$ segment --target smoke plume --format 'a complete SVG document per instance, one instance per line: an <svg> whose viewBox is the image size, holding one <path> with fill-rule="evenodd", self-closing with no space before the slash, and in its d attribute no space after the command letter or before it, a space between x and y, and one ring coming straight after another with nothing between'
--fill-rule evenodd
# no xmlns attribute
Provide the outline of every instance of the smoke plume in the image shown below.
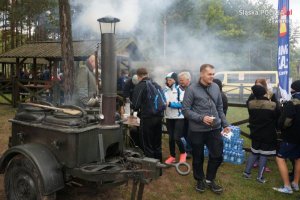
<svg viewBox="0 0 300 200"><path fill-rule="evenodd" d="M72 0L72 5L80 8L80 13L75 13L73 21L73 33L83 31L88 35L95 38L99 38L100 33L97 19L108 15L119 18L121 22L117 24L117 35L130 35L137 38L140 51L151 61L146 64L152 73L156 80L163 80L165 75L172 71L178 72L184 70L191 71L196 79L199 74L199 68L201 64L208 63L212 64L216 67L216 71L231 70L231 69L252 70L251 65L253 55L260 53L255 50L259 46L266 46L266 51L268 56L260 56L264 59L268 59L265 63L269 62L269 66L262 66L272 71L273 63L272 59L276 56L276 50L273 50L273 58L268 42L254 41L245 42L237 41L228 41L220 39L215 33L209 32L205 21L201 22L201 1L191 0L187 1L193 12L198 13L199 19L199 32L196 34L191 32L190 27L186 26L185 22L178 24L172 24L172 19L177 18L176 13L170 13L169 8L175 4L176 0L128 0L124 1L120 0ZM245 55L237 57L234 52ZM193 20L187 15L186 21ZM235 13L238 14L238 9Z"/></svg>

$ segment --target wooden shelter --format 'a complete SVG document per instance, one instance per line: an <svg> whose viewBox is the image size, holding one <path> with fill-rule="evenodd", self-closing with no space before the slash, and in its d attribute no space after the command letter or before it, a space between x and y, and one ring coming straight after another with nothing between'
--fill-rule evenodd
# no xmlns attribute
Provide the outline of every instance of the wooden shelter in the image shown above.
<svg viewBox="0 0 300 200"><path fill-rule="evenodd" d="M60 90L59 83L57 79L57 71L62 63L61 48L60 42L46 41L48 42L41 42L29 43L6 52L0 55L0 103L10 104L16 106L19 102L24 101L30 98L41 99L43 95L46 95L48 99L50 98L53 103L59 103ZM118 72L120 75L120 69L123 67L130 69L131 61L141 60L141 54L138 49L135 40L131 38L117 38L116 43L116 48ZM90 55L95 54L99 41L92 40L94 41L75 41L73 42L75 66L79 66L79 61L85 61ZM48 69L52 78L48 80L44 80L39 77L39 71ZM32 79L24 78L23 75L28 67L32 72ZM97 55L102 55L99 51Z"/></svg>

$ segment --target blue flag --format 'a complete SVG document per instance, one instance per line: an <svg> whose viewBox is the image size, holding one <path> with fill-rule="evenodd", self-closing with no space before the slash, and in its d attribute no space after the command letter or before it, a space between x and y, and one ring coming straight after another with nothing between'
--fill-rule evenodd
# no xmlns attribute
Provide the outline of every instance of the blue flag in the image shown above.
<svg viewBox="0 0 300 200"><path fill-rule="evenodd" d="M289 0L278 0L278 53L278 58L277 67L279 79L279 87L282 99L284 100L288 100L290 99L289 88Z"/></svg>

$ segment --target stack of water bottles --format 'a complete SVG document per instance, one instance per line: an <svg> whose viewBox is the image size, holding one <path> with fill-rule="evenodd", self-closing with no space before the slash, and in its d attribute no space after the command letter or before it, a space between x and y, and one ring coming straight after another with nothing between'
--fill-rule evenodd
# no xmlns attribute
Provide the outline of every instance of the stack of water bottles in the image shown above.
<svg viewBox="0 0 300 200"><path fill-rule="evenodd" d="M236 126L230 126L231 130L232 133L230 137L227 137L223 136L223 146L224 144L223 153L223 158L224 162L226 162L239 165L239 164L243 164L243 163L245 160L245 152L243 149L244 140L241 138L240 137L240 128ZM208 156L208 150L206 146L204 148L204 155L207 156Z"/></svg>

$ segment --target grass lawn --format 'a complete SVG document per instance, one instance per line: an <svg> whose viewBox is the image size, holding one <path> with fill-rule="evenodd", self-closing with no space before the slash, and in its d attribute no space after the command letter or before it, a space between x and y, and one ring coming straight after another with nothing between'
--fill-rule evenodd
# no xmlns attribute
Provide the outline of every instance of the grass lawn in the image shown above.
<svg viewBox="0 0 300 200"><path fill-rule="evenodd" d="M0 104L8 104L11 102L9 102L1 96L0 97ZM4 94L6 98L8 98L10 101L12 99L11 94Z"/></svg>
<svg viewBox="0 0 300 200"><path fill-rule="evenodd" d="M300 193L295 193L292 195L287 195L281 194L272 190L272 187L283 185L277 170L275 161L272 157L268 162L268 167L273 171L270 173L266 173L265 178L269 181L265 184L260 184L255 180L257 172L257 168L252 171L253 178L250 180L243 179L241 175L245 165L235 165L227 163L223 163L219 169L217 176L217 182L221 184L224 188L223 194L217 195L208 190L204 193L195 192L195 182L191 173L187 176L181 176L176 173L175 169L171 168L164 170L163 176L158 179L153 181L145 187L143 199L148 200L166 200L170 199L189 200L194 200L198 199L205 200L215 199L234 200L291 200L300 199ZM2 153L7 147L8 138L11 131L11 126L7 120L15 115L15 110L9 106L0 105L0 153ZM233 122L247 118L247 113L246 109L236 108L229 108L228 115L229 122ZM130 199L131 184L121 186L120 189L113 189L112 193L119 193L120 198L116 199ZM164 159L169 155L168 144L168 139L167 135L163 135L163 157ZM247 132L247 126L241 128ZM77 199L75 195L69 199ZM247 140L246 144L248 145L251 143ZM100 199L96 197L91 198L92 199ZM206 167L207 160L205 160L205 165ZM191 164L191 160L187 161ZM58 199L63 198L58 196Z"/></svg>

